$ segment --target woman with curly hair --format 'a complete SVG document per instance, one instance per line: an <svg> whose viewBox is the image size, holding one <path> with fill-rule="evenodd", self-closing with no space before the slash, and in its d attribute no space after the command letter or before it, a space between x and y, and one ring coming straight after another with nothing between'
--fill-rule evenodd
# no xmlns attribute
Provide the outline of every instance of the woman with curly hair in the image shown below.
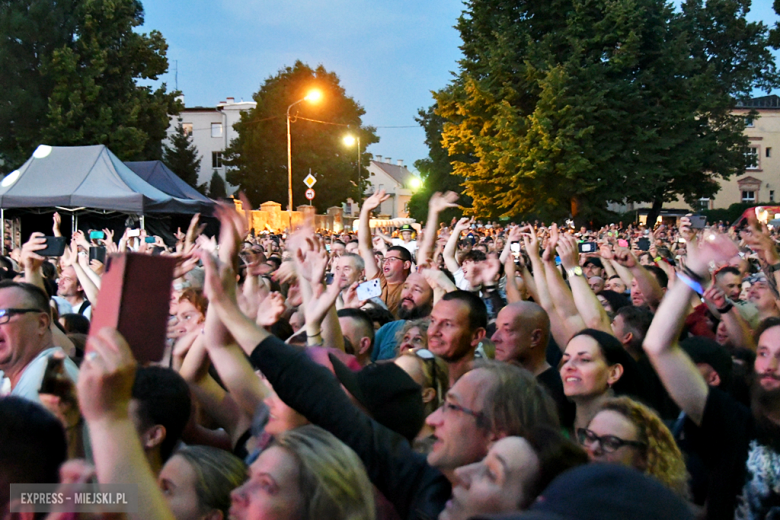
<svg viewBox="0 0 780 520"><path fill-rule="evenodd" d="M622 464L633 467L657 479L676 493L684 497L688 496L688 476L683 457L671 433L656 413L649 408L627 397L607 399L601 404L600 408L587 427L578 429L577 436L579 441L587 451L591 461Z"/></svg>

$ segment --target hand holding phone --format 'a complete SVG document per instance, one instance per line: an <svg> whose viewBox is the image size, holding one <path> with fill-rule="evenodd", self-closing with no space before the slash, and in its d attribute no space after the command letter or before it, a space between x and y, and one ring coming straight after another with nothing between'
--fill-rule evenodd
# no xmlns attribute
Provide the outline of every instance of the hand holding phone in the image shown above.
<svg viewBox="0 0 780 520"><path fill-rule="evenodd" d="M46 236L48 237L44 237L46 241L46 246L44 249L36 251L37 254L44 257L61 257L64 253L66 243L66 239L63 237Z"/></svg>
<svg viewBox="0 0 780 520"><path fill-rule="evenodd" d="M362 283L356 288L356 292L357 296L360 301L365 301L370 299L376 297L380 296L382 292L381 288L380 279L373 279Z"/></svg>

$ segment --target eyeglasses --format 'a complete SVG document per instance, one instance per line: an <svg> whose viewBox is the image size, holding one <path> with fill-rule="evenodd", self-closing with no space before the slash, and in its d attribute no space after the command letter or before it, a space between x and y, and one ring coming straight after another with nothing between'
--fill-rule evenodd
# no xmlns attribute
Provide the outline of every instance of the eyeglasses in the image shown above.
<svg viewBox="0 0 780 520"><path fill-rule="evenodd" d="M446 395L442 404L442 408L444 413L455 412L459 412L464 413L471 416L475 418L477 422L477 426L482 427L486 427L486 420L484 414L480 412L476 412L467 408L457 405L449 401Z"/></svg>
<svg viewBox="0 0 780 520"><path fill-rule="evenodd" d="M577 437L581 445L588 447L593 446L597 441L604 452L609 453L614 452L624 446L630 446L640 448L646 447L645 443L638 441L628 441L612 435L599 436L594 432L588 429L580 428L577 431Z"/></svg>
<svg viewBox="0 0 780 520"><path fill-rule="evenodd" d="M419 349L413 352L417 357L427 362L430 362L432 373L432 388L436 391L437 399L440 399L441 392L438 383L438 378L436 362L435 356L430 350L426 349Z"/></svg>
<svg viewBox="0 0 780 520"><path fill-rule="evenodd" d="M403 262L404 261L402 258L398 257L384 257L384 261L386 262L391 260L395 260Z"/></svg>
<svg viewBox="0 0 780 520"><path fill-rule="evenodd" d="M4 324L8 323L11 317L15 315L21 314L32 313L44 313L46 312L39 309L27 309L9 308L7 309L0 309L0 324Z"/></svg>

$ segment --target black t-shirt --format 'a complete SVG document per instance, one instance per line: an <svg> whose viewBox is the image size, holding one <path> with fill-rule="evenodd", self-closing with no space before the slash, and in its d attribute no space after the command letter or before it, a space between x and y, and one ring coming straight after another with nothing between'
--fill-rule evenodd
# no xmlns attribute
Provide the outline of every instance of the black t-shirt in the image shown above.
<svg viewBox="0 0 780 520"><path fill-rule="evenodd" d="M676 420L680 413L679 407L674 402L669 395L651 363L646 356L642 356L636 363L642 382L642 395L647 405L654 409L663 420L669 422Z"/></svg>
<svg viewBox="0 0 780 520"><path fill-rule="evenodd" d="M780 453L756 440L755 420L750 410L726 393L716 388L710 388L701 425L698 429L689 419L686 425L685 434L693 449L699 454L711 475L709 488L706 519L710 520L721 519L753 520L780 518Z"/></svg>
<svg viewBox="0 0 780 520"><path fill-rule="evenodd" d="M551 367L536 377L537 381L546 389L555 402L558 410L561 426L568 429L573 427L576 411L576 407L565 395L562 380L560 374L554 367Z"/></svg>

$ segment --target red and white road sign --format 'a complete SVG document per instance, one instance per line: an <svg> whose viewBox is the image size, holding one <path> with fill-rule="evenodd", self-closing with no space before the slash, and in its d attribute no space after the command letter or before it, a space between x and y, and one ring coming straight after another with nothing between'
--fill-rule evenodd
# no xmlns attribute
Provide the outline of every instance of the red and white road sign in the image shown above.
<svg viewBox="0 0 780 520"><path fill-rule="evenodd" d="M315 196L315 192L314 190L310 188L311 189L307 189L305 193L305 198L306 196L307 200L313 200Z"/></svg>

